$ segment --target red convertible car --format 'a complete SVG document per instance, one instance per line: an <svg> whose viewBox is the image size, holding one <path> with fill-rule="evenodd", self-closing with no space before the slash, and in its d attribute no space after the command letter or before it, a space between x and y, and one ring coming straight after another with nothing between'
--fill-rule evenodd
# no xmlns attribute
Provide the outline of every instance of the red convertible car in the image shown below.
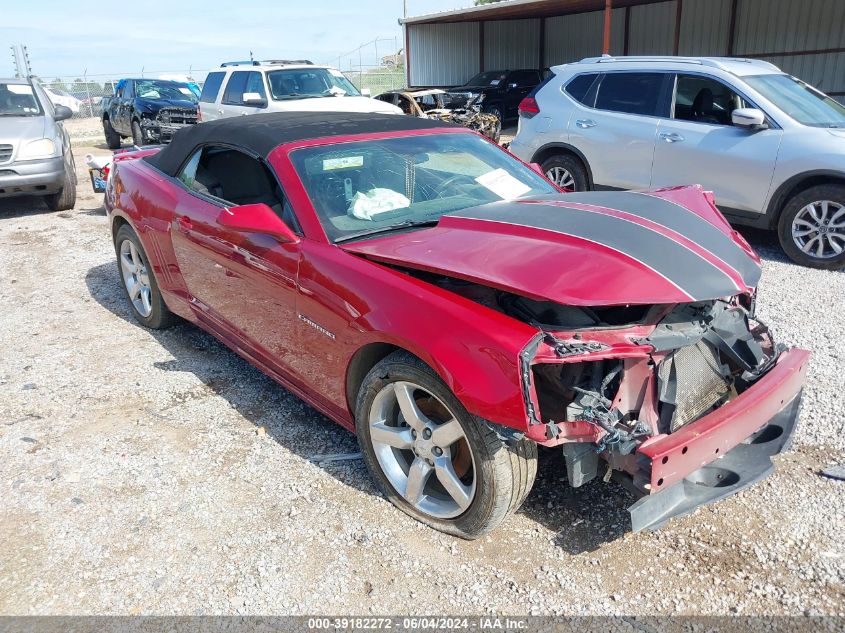
<svg viewBox="0 0 845 633"><path fill-rule="evenodd" d="M357 434L367 467L387 497L403 511L444 532L472 539L494 528L526 499L535 478L538 445L563 450L569 485L578 487L595 478L620 480L638 499L630 508L633 529L651 528L747 486L772 471L771 456L787 448L795 426L809 353L777 344L755 314L755 287L761 275L758 257L717 211L711 196L695 187L643 192L562 193L534 169L474 132L425 119L361 114L278 113L204 123L178 132L169 147L121 154L107 183L106 202L122 280L137 321L150 328L163 328L179 317L198 325L333 420Z"/></svg>

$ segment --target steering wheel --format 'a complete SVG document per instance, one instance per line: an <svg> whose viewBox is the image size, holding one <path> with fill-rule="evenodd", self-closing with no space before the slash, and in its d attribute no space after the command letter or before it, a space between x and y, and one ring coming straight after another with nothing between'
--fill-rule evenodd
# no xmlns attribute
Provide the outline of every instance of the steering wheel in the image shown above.
<svg viewBox="0 0 845 633"><path fill-rule="evenodd" d="M469 186L474 185L474 180L469 176L462 174L456 174L443 181L437 186L434 189L435 198L442 198L448 189L462 181L464 185Z"/></svg>

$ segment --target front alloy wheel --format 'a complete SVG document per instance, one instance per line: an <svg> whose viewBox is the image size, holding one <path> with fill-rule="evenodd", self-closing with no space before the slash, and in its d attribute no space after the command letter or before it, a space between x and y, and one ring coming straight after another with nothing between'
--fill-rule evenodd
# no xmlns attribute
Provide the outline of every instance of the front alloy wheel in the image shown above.
<svg viewBox="0 0 845 633"><path fill-rule="evenodd" d="M474 461L461 425L445 405L424 388L411 382L397 381L383 387L376 396L369 414L370 436L379 465L392 486L408 503L418 510L433 517L448 519L459 515L469 507L475 495L476 482Z"/></svg>
<svg viewBox="0 0 845 633"><path fill-rule="evenodd" d="M845 268L845 185L835 184L826 184L812 187L800 192L790 199L784 207L778 221L778 235L781 246L789 257L794 261L805 266L822 269L835 270Z"/></svg>
<svg viewBox="0 0 845 633"><path fill-rule="evenodd" d="M385 496L401 510L435 529L467 539L477 538L495 528L522 503L532 487L536 472L537 447L534 443L524 439L506 444L488 423L470 414L436 373L418 358L404 351L396 351L375 365L365 377L359 390L356 406L356 430L366 466Z"/></svg>
<svg viewBox="0 0 845 633"><path fill-rule="evenodd" d="M559 166L554 166L546 172L546 177L559 187L571 190L574 190L575 186L575 181L572 175L565 167Z"/></svg>
<svg viewBox="0 0 845 633"><path fill-rule="evenodd" d="M845 250L845 206L836 202L828 200L819 200L808 204L799 211L792 222L792 237L797 247L810 256L820 259L829 259L842 254Z"/></svg>

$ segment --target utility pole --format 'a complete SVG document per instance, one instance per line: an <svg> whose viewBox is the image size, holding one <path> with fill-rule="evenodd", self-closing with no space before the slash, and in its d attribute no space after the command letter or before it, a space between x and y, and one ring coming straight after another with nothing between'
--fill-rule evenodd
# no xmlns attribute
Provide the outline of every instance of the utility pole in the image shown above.
<svg viewBox="0 0 845 633"><path fill-rule="evenodd" d="M406 18L408 17L408 7L407 0L403 0L404 9L403 13L405 19Z"/></svg>
<svg viewBox="0 0 845 633"><path fill-rule="evenodd" d="M15 70L15 74L16 78L26 78L32 75L32 69L27 49L25 45L10 45Z"/></svg>

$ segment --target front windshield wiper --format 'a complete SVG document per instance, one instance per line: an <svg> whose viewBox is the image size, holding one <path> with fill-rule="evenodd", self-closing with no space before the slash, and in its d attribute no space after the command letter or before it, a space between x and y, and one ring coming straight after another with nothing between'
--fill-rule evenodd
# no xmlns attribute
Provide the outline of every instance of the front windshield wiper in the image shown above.
<svg viewBox="0 0 845 633"><path fill-rule="evenodd" d="M387 226L355 233L341 237L335 240L335 244L369 236L400 230L411 228L418 228L436 226L439 222L440 218L435 219L421 220L408 220L395 224Z"/></svg>

